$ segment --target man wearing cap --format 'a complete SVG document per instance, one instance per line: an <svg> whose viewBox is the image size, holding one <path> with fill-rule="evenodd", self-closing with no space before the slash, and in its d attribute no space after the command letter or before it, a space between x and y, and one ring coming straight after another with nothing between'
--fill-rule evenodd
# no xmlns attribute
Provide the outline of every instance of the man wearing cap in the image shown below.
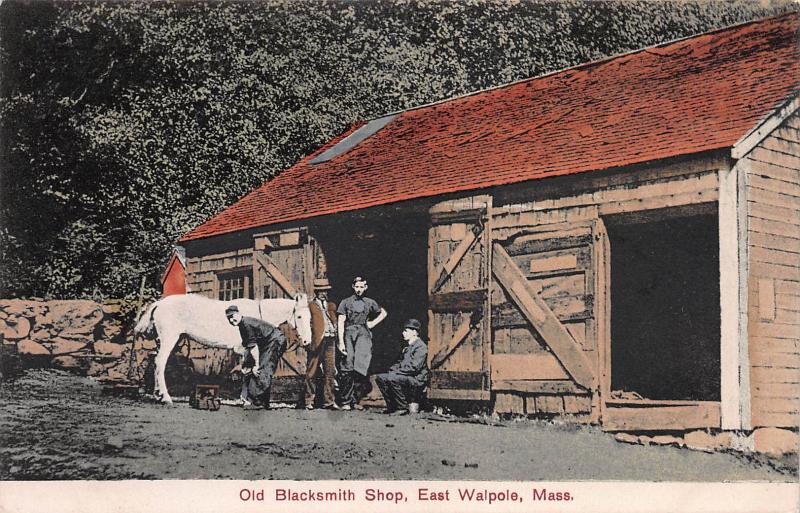
<svg viewBox="0 0 800 513"><path fill-rule="evenodd" d="M316 376L321 365L323 376L323 392L324 408L339 409L335 401L335 355L337 339L337 306L334 302L328 301L328 292L331 288L327 278L314 279L315 298L309 303L311 318L311 340L306 346L308 358L305 380L305 404L307 409L313 410L316 396Z"/></svg>
<svg viewBox="0 0 800 513"><path fill-rule="evenodd" d="M376 380L387 405L385 413L402 414L408 414L409 400L414 402L414 397L419 389L427 384L428 377L427 356L427 344L418 336L422 325L417 319L410 319L405 323L402 335L407 344L403 351L401 359L390 368L388 372L376 375Z"/></svg>
<svg viewBox="0 0 800 513"><path fill-rule="evenodd" d="M280 358L286 349L287 341L281 330L268 323L256 318L243 316L236 305L231 305L226 308L225 313L230 324L238 327L242 340L242 344L247 351L242 366L244 381L242 392L242 398L250 401L256 406L262 406L269 410L270 390L273 374Z"/></svg>
<svg viewBox="0 0 800 513"><path fill-rule="evenodd" d="M354 294L341 301L337 310L338 316L338 331L339 351L345 356L340 367L341 375L339 380L342 410L363 409L358 403L368 392L370 387L368 372L372 354L372 329L386 318L387 312L372 299L364 295L368 287L366 279L358 275L352 283Z"/></svg>

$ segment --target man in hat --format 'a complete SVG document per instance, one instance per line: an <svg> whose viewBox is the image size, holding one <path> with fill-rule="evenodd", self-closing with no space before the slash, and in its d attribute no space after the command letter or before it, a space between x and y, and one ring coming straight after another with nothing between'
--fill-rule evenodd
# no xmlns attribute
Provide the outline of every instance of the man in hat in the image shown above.
<svg viewBox="0 0 800 513"><path fill-rule="evenodd" d="M242 344L247 351L242 366L244 381L241 398L251 401L254 406L261 406L269 410L270 392L273 374L280 358L286 349L287 341L281 330L268 323L256 318L243 316L236 305L231 305L226 308L226 317L231 325L238 327L242 340Z"/></svg>
<svg viewBox="0 0 800 513"><path fill-rule="evenodd" d="M316 396L316 377L321 366L323 377L323 399L325 408L339 409L335 401L335 355L337 339L337 305L333 302L328 300L328 292L331 288L327 278L314 279L315 298L309 303L311 318L311 341L306 345L307 355L307 369L305 379L305 401L306 409L313 410Z"/></svg>
<svg viewBox="0 0 800 513"><path fill-rule="evenodd" d="M372 299L364 295L368 287L366 279L359 276L352 281L354 294L341 301L337 310L338 316L338 332L339 350L344 356L340 369L341 375L339 380L342 410L363 409L359 402L369 391L371 386L367 377L372 355L372 329L386 318L387 312Z"/></svg>
<svg viewBox="0 0 800 513"><path fill-rule="evenodd" d="M417 319L410 319L405 323L402 335L407 344L403 351L401 359L390 368L388 372L376 375L376 380L385 400L387 407L384 413L401 414L407 414L409 409L409 401L413 402L417 391L427 384L428 377L427 356L427 344L418 336L422 325Z"/></svg>

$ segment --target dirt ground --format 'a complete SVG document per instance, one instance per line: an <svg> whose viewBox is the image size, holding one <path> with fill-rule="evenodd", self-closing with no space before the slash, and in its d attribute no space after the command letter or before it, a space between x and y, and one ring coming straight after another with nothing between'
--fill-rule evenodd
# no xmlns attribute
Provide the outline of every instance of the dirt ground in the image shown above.
<svg viewBox="0 0 800 513"><path fill-rule="evenodd" d="M738 481L745 480L796 481L796 458L789 462L722 453L710 454L672 447L628 445L615 441L611 435L591 427L561 425L540 421L494 421L484 418L461 418L428 413L403 417L384 416L377 411L351 412L309 411L286 408L264 411L248 411L227 405L217 412L192 410L186 402L169 407L150 402L104 396L101 385L91 380L54 370L30 370L17 380L0 384L0 480L101 479L302 479L556 480Z"/></svg>

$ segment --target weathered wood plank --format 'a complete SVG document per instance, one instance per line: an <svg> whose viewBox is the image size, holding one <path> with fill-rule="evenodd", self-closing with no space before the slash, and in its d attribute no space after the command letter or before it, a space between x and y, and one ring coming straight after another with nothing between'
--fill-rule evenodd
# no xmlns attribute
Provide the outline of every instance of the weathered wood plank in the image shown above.
<svg viewBox="0 0 800 513"><path fill-rule="evenodd" d="M771 136L764 139L759 146L762 148L776 152L790 155L796 157L800 157L800 143L789 139L785 139L775 136Z"/></svg>
<svg viewBox="0 0 800 513"><path fill-rule="evenodd" d="M751 380L753 383L766 384L770 383L789 384L796 384L800 383L800 372L795 369L790 369L769 367L751 366Z"/></svg>
<svg viewBox="0 0 800 513"><path fill-rule="evenodd" d="M429 296L429 308L435 312L446 312L473 311L485 305L487 293L486 290L467 290L457 292L439 293Z"/></svg>
<svg viewBox="0 0 800 513"><path fill-rule="evenodd" d="M751 262L750 268L752 277L763 277L793 281L800 281L800 270L796 267L760 262Z"/></svg>
<svg viewBox="0 0 800 513"><path fill-rule="evenodd" d="M749 229L754 232L778 235L796 239L796 244L800 244L800 225L795 225L788 222L782 222L763 219L751 216L749 217Z"/></svg>
<svg viewBox="0 0 800 513"><path fill-rule="evenodd" d="M483 385L483 374L479 372L449 371L435 370L431 372L430 388L443 389L481 389Z"/></svg>
<svg viewBox="0 0 800 513"><path fill-rule="evenodd" d="M800 398L800 384L778 384L773 383L769 384L758 384L753 387L753 397L774 398L787 398L796 399Z"/></svg>
<svg viewBox="0 0 800 513"><path fill-rule="evenodd" d="M592 367L582 350L543 299L537 294L531 294L527 280L511 258L499 244L495 243L493 253L493 271L503 287L555 354L560 362L577 383L587 388L593 381Z"/></svg>
<svg viewBox="0 0 800 513"><path fill-rule="evenodd" d="M432 294L437 291L451 275L458 264L467 253L475 242L482 231L482 227L476 227L475 229L469 230L439 271L432 274L433 282L429 290Z"/></svg>
<svg viewBox="0 0 800 513"><path fill-rule="evenodd" d="M800 225L800 210L786 208L768 204L748 202L749 216L756 218L777 221L796 225Z"/></svg>
<svg viewBox="0 0 800 513"><path fill-rule="evenodd" d="M591 411L591 398L588 396L564 395L563 398L565 413L572 414L587 413Z"/></svg>
<svg viewBox="0 0 800 513"><path fill-rule="evenodd" d="M432 357L430 365L431 369L436 369L448 358L467 337L473 328L473 323L470 317L466 317L455 331L452 337L445 346L444 346Z"/></svg>
<svg viewBox="0 0 800 513"><path fill-rule="evenodd" d="M570 377L553 354L546 352L523 354L494 354L489 357L493 389L495 381L520 380L564 380Z"/></svg>
<svg viewBox="0 0 800 513"><path fill-rule="evenodd" d="M490 400L490 394L488 390L474 390L452 389L432 389L434 388L428 390L428 398L431 399L450 400L471 401L486 401Z"/></svg>
<svg viewBox="0 0 800 513"><path fill-rule="evenodd" d="M662 196L635 199L616 202L604 203L599 205L599 211L600 215L609 215L633 212L645 210L651 210L697 204L715 202L718 198L718 192L717 188L679 194L670 194Z"/></svg>
<svg viewBox="0 0 800 513"><path fill-rule="evenodd" d="M749 244L752 247L761 247L778 250L791 253L800 254L800 245L796 239L776 235L760 233L750 231L748 232Z"/></svg>
<svg viewBox="0 0 800 513"><path fill-rule="evenodd" d="M564 412L564 405L562 397L558 395L540 395L536 397L536 408L539 413L556 414L560 414Z"/></svg>
<svg viewBox="0 0 800 513"><path fill-rule="evenodd" d="M587 392L570 380L493 380L491 383L492 390L499 391L516 391L520 393L561 394L579 394Z"/></svg>
<svg viewBox="0 0 800 513"><path fill-rule="evenodd" d="M800 282L796 281L776 280L776 292L779 294L790 294L796 296L800 296Z"/></svg>
<svg viewBox="0 0 800 513"><path fill-rule="evenodd" d="M292 298L298 294L298 291L288 278L282 273L270 258L263 254L256 254L256 260L278 285Z"/></svg>
<svg viewBox="0 0 800 513"><path fill-rule="evenodd" d="M780 309L776 309L774 319L776 323L789 324L800 326L800 312L788 310Z"/></svg>
<svg viewBox="0 0 800 513"><path fill-rule="evenodd" d="M568 321L584 320L592 317L592 307L593 297L590 295L582 295L580 296L545 298L543 299L559 320L563 322ZM529 326L529 321L517 307L510 303L504 303L492 307L492 326L496 328L505 327L512 327Z"/></svg>
<svg viewBox="0 0 800 513"><path fill-rule="evenodd" d="M500 414L517 414L521 415L525 413L525 407L524 400L521 396L511 393L506 393L503 392L495 394L494 412Z"/></svg>
<svg viewBox="0 0 800 513"><path fill-rule="evenodd" d="M800 253L794 253L768 248L764 248L755 246L750 248L750 253L754 261L778 264L782 265L800 267Z"/></svg>
<svg viewBox="0 0 800 513"><path fill-rule="evenodd" d="M796 312L800 312L800 296L785 294L776 294L776 306L777 308Z"/></svg>
<svg viewBox="0 0 800 513"><path fill-rule="evenodd" d="M789 324L781 324L765 322L757 322L751 323L750 330L750 335L757 337L765 337L783 339L796 339L800 338L800 329L798 326Z"/></svg>
<svg viewBox="0 0 800 513"><path fill-rule="evenodd" d="M800 401L796 398L776 398L759 398L752 403L754 412L773 413L796 413L800 412Z"/></svg>
<svg viewBox="0 0 800 513"><path fill-rule="evenodd" d="M750 351L750 363L754 366L778 368L800 369L800 353L778 353L758 351Z"/></svg>
<svg viewBox="0 0 800 513"><path fill-rule="evenodd" d="M754 148L748 155L748 158L752 160L768 163L790 169L800 169L800 157L777 151L762 146Z"/></svg>
<svg viewBox="0 0 800 513"><path fill-rule="evenodd" d="M800 338L796 339L786 338L777 338L758 336L750 336L750 348L751 352L755 352L759 351L763 352L780 354L781 353L796 353L800 352Z"/></svg>
<svg viewBox="0 0 800 513"><path fill-rule="evenodd" d="M800 414L778 413L769 413L753 412L752 423L754 428L761 427L780 427L795 428L800 422Z"/></svg>
<svg viewBox="0 0 800 513"><path fill-rule="evenodd" d="M759 318L763 320L775 320L775 302L774 281L771 279L762 279L758 279L759 308Z"/></svg>
<svg viewBox="0 0 800 513"><path fill-rule="evenodd" d="M773 179L755 173L749 175L748 179L751 187L791 196L796 197L800 197L800 185L785 182L785 181Z"/></svg>
<svg viewBox="0 0 800 513"><path fill-rule="evenodd" d="M609 431L642 430L655 431L665 431L710 428L719 428L721 424L720 404L713 402L700 402L693 406L689 405L685 406L645 407L630 408L624 407L609 407L604 410L603 429Z"/></svg>
<svg viewBox="0 0 800 513"><path fill-rule="evenodd" d="M766 205L770 205L785 208L792 210L800 210L800 197L797 197L768 190L753 187L749 187L747 191L748 200L754 202Z"/></svg>

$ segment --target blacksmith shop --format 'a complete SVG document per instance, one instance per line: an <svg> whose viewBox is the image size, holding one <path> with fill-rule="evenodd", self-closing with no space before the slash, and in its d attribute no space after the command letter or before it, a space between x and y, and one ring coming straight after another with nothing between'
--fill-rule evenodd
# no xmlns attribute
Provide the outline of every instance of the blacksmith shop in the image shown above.
<svg viewBox="0 0 800 513"><path fill-rule="evenodd" d="M369 295L388 311L388 318L375 330L374 372L382 372L400 352L402 323L409 317L423 319L432 375L426 398L433 404L474 407L503 414L568 418L617 430L751 429L764 426L789 427L798 425L800 342L800 117L796 78L800 69L796 40L799 16L792 14L724 29L354 124L350 129L182 237L187 291L217 299L291 297L300 292L311 294L314 278L329 278L334 301L349 296L352 277L362 275L369 281ZM302 346L287 351L277 373L279 400L299 400L306 356Z"/></svg>

